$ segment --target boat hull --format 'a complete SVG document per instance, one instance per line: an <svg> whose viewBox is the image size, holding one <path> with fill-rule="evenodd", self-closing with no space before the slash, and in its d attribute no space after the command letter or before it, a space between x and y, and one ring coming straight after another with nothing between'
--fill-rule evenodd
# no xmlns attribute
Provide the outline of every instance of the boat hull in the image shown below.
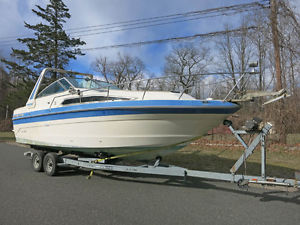
<svg viewBox="0 0 300 225"><path fill-rule="evenodd" d="M206 134L208 131L217 126L227 117L239 109L238 105L226 102L219 101L205 102L195 100L191 101L186 101L179 100L175 101L128 101L112 102L92 104L85 104L68 107L60 107L52 109L33 111L21 114L16 114L13 119L14 125L14 130L17 142L50 150L87 154L93 154L101 152L111 155L127 154L138 151L145 152L149 157L153 157L166 154L184 147L189 142Z"/></svg>
<svg viewBox="0 0 300 225"><path fill-rule="evenodd" d="M172 151L171 149L178 150L178 147L171 148L171 146L187 142L206 134L211 129L221 123L228 115L224 114L144 114L140 115L128 115L89 117L38 122L32 123L27 123L15 125L16 141L20 143L38 146L50 147L56 149L72 152L94 153L103 151L113 155L127 153L141 149L147 151L151 151L157 148L165 147Z"/></svg>

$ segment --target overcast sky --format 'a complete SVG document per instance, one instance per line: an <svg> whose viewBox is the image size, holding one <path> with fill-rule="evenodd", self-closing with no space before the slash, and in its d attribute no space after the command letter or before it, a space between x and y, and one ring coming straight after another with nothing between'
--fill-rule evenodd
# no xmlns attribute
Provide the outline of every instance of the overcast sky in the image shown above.
<svg viewBox="0 0 300 225"><path fill-rule="evenodd" d="M110 23L138 19L192 11L225 6L249 2L254 2L254 0L159 0L74 0L64 0L65 3L69 9L72 17L65 25L65 29L76 28ZM88 44L83 48L90 48L118 44L151 40L210 32L222 30L225 23L232 24L233 28L237 23L240 17L230 17L223 16L219 17L203 19L181 23L157 26L127 31L123 31L80 37ZM44 7L49 1L33 0L0 0L0 54L5 57L8 57L11 51L11 47L19 48L22 46L11 39L15 37L30 36L32 33L24 28L24 21L33 24L39 23L41 19L34 15L30 10L38 4ZM149 73L160 74L163 68L165 55L170 51L173 43L165 43L129 48L125 48L91 51L86 52L85 56L78 57L77 61L72 61L68 69L79 70L83 72L93 72L91 65L98 55L108 56L112 59L116 57L118 52L128 54L139 57L143 60ZM300 1L295 1L298 6ZM5 41L8 37L9 42Z"/></svg>

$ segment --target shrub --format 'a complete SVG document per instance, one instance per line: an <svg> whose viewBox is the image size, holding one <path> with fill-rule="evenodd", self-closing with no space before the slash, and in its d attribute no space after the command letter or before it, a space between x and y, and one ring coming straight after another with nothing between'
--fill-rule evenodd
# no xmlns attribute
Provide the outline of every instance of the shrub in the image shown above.
<svg viewBox="0 0 300 225"><path fill-rule="evenodd" d="M4 120L0 120L0 130L1 132L8 131L12 131L13 127L12 125L12 121L11 119L8 119Z"/></svg>

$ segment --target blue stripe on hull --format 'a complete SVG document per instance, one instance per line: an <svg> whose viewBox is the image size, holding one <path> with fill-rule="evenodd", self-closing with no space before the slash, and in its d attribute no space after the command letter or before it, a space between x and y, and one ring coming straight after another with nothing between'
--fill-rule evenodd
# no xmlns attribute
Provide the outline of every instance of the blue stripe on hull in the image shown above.
<svg viewBox="0 0 300 225"><path fill-rule="evenodd" d="M145 108L147 109L139 108L136 109L109 109L81 111L73 112L69 112L57 114L43 115L19 119L16 119L13 121L14 125L18 124L38 122L67 119L79 118L92 117L106 116L121 115L148 114L232 114L237 110L234 108L212 109L206 108L178 108L168 109L160 108L162 109L156 108Z"/></svg>
<svg viewBox="0 0 300 225"><path fill-rule="evenodd" d="M229 102L217 101L211 101L205 102L198 100L145 100L141 101L125 101L107 102L103 102L84 104L54 108L50 109L38 110L22 114L14 115L13 120L14 125L17 124L37 122L56 120L78 118L103 116L122 115L145 114L231 114L235 112L239 109L238 105Z"/></svg>
<svg viewBox="0 0 300 225"><path fill-rule="evenodd" d="M69 106L60 107L48 109L38 110L26 113L18 114L14 115L13 119L42 115L52 113L59 113L72 111L89 110L98 109L117 108L146 107L150 108L159 107L163 107L167 108L176 107L194 108L195 107L200 108L198 107L209 108L238 108L238 105L229 102L217 101L209 101L205 102L198 100L145 100L139 101L116 101L106 102L88 103Z"/></svg>

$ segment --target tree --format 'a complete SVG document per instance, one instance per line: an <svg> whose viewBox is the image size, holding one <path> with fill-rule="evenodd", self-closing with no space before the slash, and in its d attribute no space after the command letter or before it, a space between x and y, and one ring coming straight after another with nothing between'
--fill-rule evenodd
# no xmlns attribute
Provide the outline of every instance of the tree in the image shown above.
<svg viewBox="0 0 300 225"><path fill-rule="evenodd" d="M252 23L252 25L256 27L255 31L250 31L248 36L253 44L253 46L254 58L257 59L258 63L258 77L254 75L254 79L255 78L253 83L259 91L263 91L267 89L266 82L266 71L268 66L267 63L268 49L272 48L271 47L271 41L270 32L271 34L268 18L268 14L266 10L262 10L264 11L253 12L249 15L248 15L246 19Z"/></svg>
<svg viewBox="0 0 300 225"><path fill-rule="evenodd" d="M24 83L30 82L37 77L40 70L46 67L58 68L62 69L68 64L70 59L76 59L76 55L84 55L78 47L78 46L86 44L78 38L72 38L67 34L63 28L64 22L71 17L69 10L63 2L62 0L50 0L50 3L44 8L36 4L36 9L32 9L32 12L44 21L35 25L31 25L25 22L25 27L33 31L34 31L34 37L26 38L19 38L18 41L26 45L27 49L12 49L11 56L15 58L18 62L3 60L10 72L10 76L16 76L21 79ZM56 73L53 73L52 78L56 79Z"/></svg>
<svg viewBox="0 0 300 225"><path fill-rule="evenodd" d="M164 73L167 75L174 75L174 78L171 78L169 82L175 89L174 83L178 85L176 86L183 89L185 93L191 93L191 88L194 87L195 83L200 81L199 76L194 76L198 74L204 73L209 61L210 61L209 52L207 48L201 47L197 48L192 44L186 44L180 46L174 47L172 51L165 57L166 61L164 69Z"/></svg>
<svg viewBox="0 0 300 225"><path fill-rule="evenodd" d="M101 56L97 58L93 65L96 71L101 73L107 82L115 84L120 88L128 88L130 91L133 87L133 81L138 79L142 79L144 76L145 65L138 57L134 57L127 55L123 55L119 54L117 61L110 61L106 56Z"/></svg>
<svg viewBox="0 0 300 225"><path fill-rule="evenodd" d="M249 34L246 28L247 26L245 22L243 22L242 25L245 29L242 29L241 32L232 35L230 32L226 33L222 39L217 41L216 45L219 55L219 61L218 65L220 70L223 71L225 70L230 73L230 78L232 79L227 79L228 84L227 85L229 89L235 86L233 90L234 94L236 95L240 94L241 95L245 92L246 88L245 83L245 77L241 77L247 72L248 67L252 54L252 48L251 43L248 36ZM228 25L225 25L227 31L229 30ZM240 82L238 83L239 78Z"/></svg>
<svg viewBox="0 0 300 225"><path fill-rule="evenodd" d="M5 118L6 114L6 107L5 100L8 94L9 88L8 84L9 82L9 77L5 70L1 67L0 68L0 120L4 118Z"/></svg>
<svg viewBox="0 0 300 225"><path fill-rule="evenodd" d="M288 4L288 2L270 0L271 5L270 22L272 29L272 36L275 60L276 82L276 90L283 88L289 89L291 93L297 95L295 80L295 70L296 66L295 62L299 60L299 48L300 30L300 26L295 15ZM279 135L279 141L285 144L288 131L288 126L290 120L292 125L292 127L298 113L298 109L290 110L293 108L288 105L290 101L285 100L281 100L276 104L275 118L277 118L276 124ZM291 106L296 105L298 102L293 102ZM296 96L295 101L299 100Z"/></svg>
<svg viewBox="0 0 300 225"><path fill-rule="evenodd" d="M292 8L287 1L278 1L278 36L279 40L281 61L282 79L283 87L289 90L293 94L297 94L296 88L297 86L297 78L299 78L297 71L297 66L299 66L298 62L300 58L300 30L299 15L293 12Z"/></svg>
<svg viewBox="0 0 300 225"><path fill-rule="evenodd" d="M28 97L41 70L46 67L58 68L62 69L69 63L70 59L76 59L76 55L84 55L78 47L86 43L77 38L72 38L67 34L63 28L64 22L71 17L69 10L63 2L62 0L50 0L50 3L44 8L36 4L36 9L32 9L32 12L37 16L41 18L43 22L41 22L35 25L31 25L25 22L25 27L33 31L34 33L33 37L27 38L21 38L17 40L25 45L26 49L17 49L13 48L11 55L15 61L11 61L4 59L0 59L6 66L9 72L10 81L9 85L13 88L13 92L8 96L7 100L11 109L24 105ZM56 79L57 74L53 72L52 79Z"/></svg>

